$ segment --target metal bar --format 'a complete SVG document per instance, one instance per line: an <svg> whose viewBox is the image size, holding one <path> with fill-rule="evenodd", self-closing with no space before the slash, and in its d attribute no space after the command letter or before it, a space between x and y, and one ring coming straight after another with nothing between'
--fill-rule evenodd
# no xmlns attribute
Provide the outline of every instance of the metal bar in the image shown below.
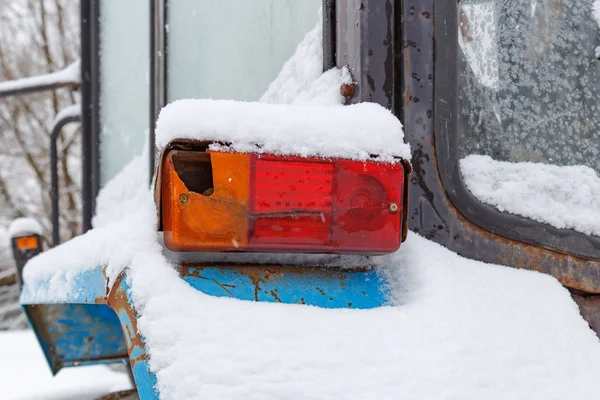
<svg viewBox="0 0 600 400"><path fill-rule="evenodd" d="M155 133L156 121L161 108L165 105L165 27L165 0L150 0L150 51L150 98L149 165L150 171L149 176L151 185L155 168L155 158L156 154L155 141Z"/></svg>
<svg viewBox="0 0 600 400"><path fill-rule="evenodd" d="M326 71L336 66L336 0L323 0L323 67L323 71Z"/></svg>
<svg viewBox="0 0 600 400"><path fill-rule="evenodd" d="M55 90L59 88L66 87L78 88L80 83L74 82L55 82L42 85L25 86L20 88L9 89L9 90L0 91L0 98L12 96L21 95L38 92Z"/></svg>
<svg viewBox="0 0 600 400"><path fill-rule="evenodd" d="M90 229L94 208L95 198L99 190L99 133L100 129L99 112L99 78L99 2L95 0L81 0L80 4L81 16L81 43L82 61L81 65L82 71L81 75L82 81L82 126L83 130L82 139L82 229L84 233Z"/></svg>
<svg viewBox="0 0 600 400"><path fill-rule="evenodd" d="M58 149L57 140L61 132L63 127L70 123L82 121L80 116L67 116L56 122L51 133L50 144L50 156L51 178L51 190L50 194L51 200L52 241L52 245L57 246L60 242L60 233L59 226L60 222L59 213L59 191L58 168Z"/></svg>
<svg viewBox="0 0 600 400"><path fill-rule="evenodd" d="M350 103L365 102L375 102L389 109L393 109L394 103L394 77L395 73L394 42L394 23L396 0L337 0L336 11L336 65L349 67L356 84Z"/></svg>

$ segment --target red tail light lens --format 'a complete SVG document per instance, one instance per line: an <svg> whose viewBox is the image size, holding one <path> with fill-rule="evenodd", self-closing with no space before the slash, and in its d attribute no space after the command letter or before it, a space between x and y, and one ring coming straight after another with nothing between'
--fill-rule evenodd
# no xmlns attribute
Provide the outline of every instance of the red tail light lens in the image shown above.
<svg viewBox="0 0 600 400"><path fill-rule="evenodd" d="M203 195L189 190L194 185L183 182L174 167L174 154L166 156L163 168L163 189L162 212L166 246L174 250L203 250L218 251L227 250L299 252L370 253L377 254L395 251L401 245L405 172L401 164L248 155L229 156L225 153L212 153L211 164L214 188ZM222 225L235 225L236 229L226 229L219 237L213 233ZM248 171L248 177L240 177L240 171ZM210 214L219 209L218 219ZM241 168L232 160L243 163Z"/></svg>

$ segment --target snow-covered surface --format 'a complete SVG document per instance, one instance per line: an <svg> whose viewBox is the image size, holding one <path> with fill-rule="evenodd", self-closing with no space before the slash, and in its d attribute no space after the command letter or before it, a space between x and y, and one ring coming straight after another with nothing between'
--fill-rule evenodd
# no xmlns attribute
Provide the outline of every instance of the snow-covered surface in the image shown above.
<svg viewBox="0 0 600 400"><path fill-rule="evenodd" d="M73 104L59 111L59 112L56 116L54 121L54 125L63 119L69 117L74 117L81 116L81 111L82 107L81 104Z"/></svg>
<svg viewBox="0 0 600 400"><path fill-rule="evenodd" d="M410 146L405 144L401 123L389 110L372 103L364 103L348 106L302 106L240 102L228 100L180 100L166 106L160 113L157 123L156 132L157 145L161 149L174 139L181 138L185 139L212 140L228 143L230 145L212 145L213 150L228 150L242 152L342 158L360 160L374 160L392 162L395 156L410 160Z"/></svg>
<svg viewBox="0 0 600 400"><path fill-rule="evenodd" d="M468 189L481 201L495 207L499 210L523 216L540 222L549 224L557 228L572 229L590 235L600 235L600 178L594 170L585 166L561 166L527 162L509 162L497 161L488 156L478 155L469 155L460 161L461 172Z"/></svg>
<svg viewBox="0 0 600 400"><path fill-rule="evenodd" d="M32 331L12 331L10 332L0 332L0 380L1 384L0 397L4 400L91 400L113 392L130 389L131 385L127 374L115 371L105 366L95 366L63 369L57 376L53 377Z"/></svg>
<svg viewBox="0 0 600 400"><path fill-rule="evenodd" d="M11 238L22 236L30 235L32 234L43 235L43 229L39 222L34 219L28 218L17 218L12 221L8 230L8 236Z"/></svg>
<svg viewBox="0 0 600 400"><path fill-rule="evenodd" d="M148 191L143 189L148 186L149 178L148 169L148 146L144 146L144 150L141 155L134 157L105 187L101 189L96 199L96 214L92 221L93 228L99 228L113 222L122 220L136 213L140 203L142 203L148 198Z"/></svg>
<svg viewBox="0 0 600 400"><path fill-rule="evenodd" d="M551 277L538 273L485 264L465 259L414 234L409 234L408 240L396 254L373 258L373 263L390 280L392 296L397 306L368 310L332 310L296 305L247 302L204 295L186 284L162 255L151 220L155 210L148 192L146 201L139 203L137 219L108 224L47 253L70 250L54 259L69 260L66 255L79 248L98 253L121 254L115 263L128 266L134 304L142 316L138 325L148 344L151 369L157 373L159 389L164 399L234 399L251 397L257 399L294 398L311 399L349 398L408 399L450 398L473 399L555 399L593 397L600 389L600 342L581 317L567 290ZM29 285L36 263L26 266L26 281ZM76 257L82 262L85 256L83 252Z"/></svg>
<svg viewBox="0 0 600 400"><path fill-rule="evenodd" d="M407 244L396 254L378 259L377 263L392 278L396 298L405 304L371 310L331 310L295 305L247 302L207 296L189 287L161 257L157 247L134 258L131 268L131 281L136 307L143 310L139 325L150 349L150 366L157 374L159 388L164 399L241 399L250 396L254 399L367 399L433 399L444 398L477 399L564 399L596 396L600 388L600 342L579 315L577 307L566 290L550 276L470 261L416 235L410 233Z"/></svg>
<svg viewBox="0 0 600 400"><path fill-rule="evenodd" d="M94 229L41 254L29 261L23 273L25 282L29 285L31 296L26 300L33 301L50 297L57 301L66 299L69 292L73 290L75 279L81 272L100 266L106 267L105 272L111 287L119 273L130 263L134 253L140 250L136 243L146 243L150 240L156 240L156 216L153 211L140 213L140 209L147 211L151 206L149 202L152 195L148 186L148 146L144 146L141 156L134 157L100 192L96 199L96 214L92 221ZM46 287L45 280L50 280L50 284Z"/></svg>
<svg viewBox="0 0 600 400"><path fill-rule="evenodd" d="M51 299L57 301L66 300L74 288L75 279L82 272L100 266L105 267L105 274L109 281L109 288L115 282L116 278L123 269L130 265L135 254L146 251L150 243L156 243L156 217L149 189L145 189L145 201L138 204L138 211L109 224L91 230L33 258L26 265L23 272L24 281L28 285L30 296L26 301L31 302L38 300Z"/></svg>
<svg viewBox="0 0 600 400"><path fill-rule="evenodd" d="M53 73L8 81L4 81L0 82L0 92L17 90L40 86L50 85L62 83L80 83L81 79L81 71L80 73L81 65L79 60L61 70Z"/></svg>
<svg viewBox="0 0 600 400"><path fill-rule="evenodd" d="M268 89L261 98L260 102L276 104L304 104L321 105L342 104L346 100L341 96L340 89L341 85L352 81L349 71L346 67L339 69L335 68L323 73L322 21L319 21L313 30L309 32L298 46L294 54L284 65L278 76L270 85Z"/></svg>

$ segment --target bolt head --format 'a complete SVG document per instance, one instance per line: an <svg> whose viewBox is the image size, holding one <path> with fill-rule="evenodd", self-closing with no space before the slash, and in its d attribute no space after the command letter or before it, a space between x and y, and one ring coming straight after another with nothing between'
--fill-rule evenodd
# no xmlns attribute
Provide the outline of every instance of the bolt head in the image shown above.
<svg viewBox="0 0 600 400"><path fill-rule="evenodd" d="M354 96L355 86L353 83L345 83L341 85L340 90L341 95L347 99L349 99L353 97Z"/></svg>

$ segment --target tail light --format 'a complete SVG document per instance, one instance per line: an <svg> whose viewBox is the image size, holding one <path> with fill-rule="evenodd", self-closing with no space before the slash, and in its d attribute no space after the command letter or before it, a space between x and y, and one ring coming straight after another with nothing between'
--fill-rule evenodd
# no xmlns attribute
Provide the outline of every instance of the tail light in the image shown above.
<svg viewBox="0 0 600 400"><path fill-rule="evenodd" d="M23 233L11 239L13 255L17 269L17 280L21 288L23 284L23 269L25 265L30 259L39 254L42 250L42 238L40 235L33 233Z"/></svg>
<svg viewBox="0 0 600 400"><path fill-rule="evenodd" d="M401 163L385 163L247 154L177 150L170 150L163 158L161 170L161 198L162 227L166 248L178 251L247 251L280 252L357 253L381 254L396 251L405 235L405 176L407 172Z"/></svg>

